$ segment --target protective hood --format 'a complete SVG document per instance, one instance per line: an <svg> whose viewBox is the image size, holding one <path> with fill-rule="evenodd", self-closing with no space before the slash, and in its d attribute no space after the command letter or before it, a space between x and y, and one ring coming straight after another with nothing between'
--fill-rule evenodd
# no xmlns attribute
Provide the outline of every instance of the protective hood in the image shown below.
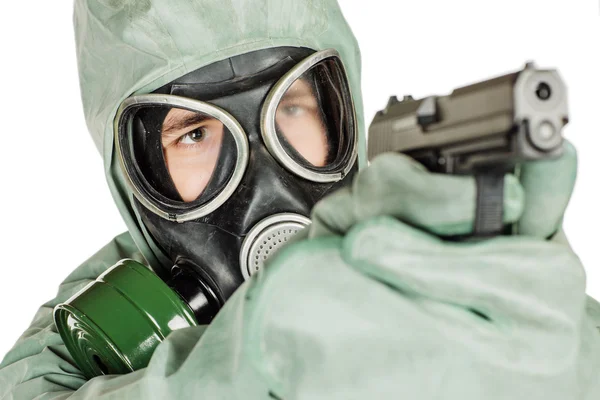
<svg viewBox="0 0 600 400"><path fill-rule="evenodd" d="M131 95L148 93L179 77L211 63L255 50L281 46L307 47L317 51L333 47L339 52L347 70L355 105L359 130L359 166L366 166L365 137L360 82L360 54L357 43L335 0L75 0L74 20L80 83L85 116L88 128L97 147L103 156L106 178L117 206L136 244L150 265L156 269L164 256L145 229L132 205L133 194L128 189L115 154L113 125L117 110L122 101ZM155 271L161 275L167 271Z"/></svg>

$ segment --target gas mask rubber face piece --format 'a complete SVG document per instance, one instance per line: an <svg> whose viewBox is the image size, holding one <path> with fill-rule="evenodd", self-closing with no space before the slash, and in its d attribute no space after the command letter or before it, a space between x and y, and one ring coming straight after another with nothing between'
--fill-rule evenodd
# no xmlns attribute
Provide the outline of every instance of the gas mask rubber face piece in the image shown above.
<svg viewBox="0 0 600 400"><path fill-rule="evenodd" d="M148 232L172 262L172 286L190 304L200 322L209 322L226 300L244 280L260 269L271 254L294 234L308 225L311 208L324 196L349 182L357 167L357 130L354 107L343 64L335 50L314 51L302 48L281 47L252 52L214 63L190 73L147 95L136 95L125 100L118 111L115 128L117 153L129 185L135 197L134 204Z"/></svg>

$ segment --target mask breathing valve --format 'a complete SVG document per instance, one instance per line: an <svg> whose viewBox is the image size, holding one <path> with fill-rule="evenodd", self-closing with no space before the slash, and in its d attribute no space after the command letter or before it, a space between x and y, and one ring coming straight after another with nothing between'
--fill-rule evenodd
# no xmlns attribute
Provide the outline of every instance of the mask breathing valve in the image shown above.
<svg viewBox="0 0 600 400"><path fill-rule="evenodd" d="M240 254L240 266L242 274L246 280L263 268L264 264L273 254L276 250L286 243L301 230L307 227L311 223L310 219L301 215L289 213L281 213L265 218L254 226L250 231L243 242Z"/></svg>

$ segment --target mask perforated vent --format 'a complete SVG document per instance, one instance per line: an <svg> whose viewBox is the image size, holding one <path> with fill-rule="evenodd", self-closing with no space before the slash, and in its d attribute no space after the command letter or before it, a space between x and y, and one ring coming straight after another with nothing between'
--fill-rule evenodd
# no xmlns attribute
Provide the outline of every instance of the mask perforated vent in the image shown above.
<svg viewBox="0 0 600 400"><path fill-rule="evenodd" d="M300 215L294 214L277 214L263 220L253 227L243 242L240 257L240 263L241 271L245 279L247 279L254 274L263 268L264 264L273 254L278 249L287 243L296 234L310 224L310 219Z"/></svg>

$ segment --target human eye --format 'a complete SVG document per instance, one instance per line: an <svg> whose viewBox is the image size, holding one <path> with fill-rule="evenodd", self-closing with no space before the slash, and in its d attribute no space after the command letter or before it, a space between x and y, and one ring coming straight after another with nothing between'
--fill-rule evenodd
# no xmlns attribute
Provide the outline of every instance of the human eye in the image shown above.
<svg viewBox="0 0 600 400"><path fill-rule="evenodd" d="M177 145L189 145L193 146L204 141L209 132L207 127L202 126L194 129L179 137L177 141Z"/></svg>
<svg viewBox="0 0 600 400"><path fill-rule="evenodd" d="M286 105L282 105L281 110L286 116L295 117L300 117L306 114L307 110L306 107L296 104L290 104Z"/></svg>

